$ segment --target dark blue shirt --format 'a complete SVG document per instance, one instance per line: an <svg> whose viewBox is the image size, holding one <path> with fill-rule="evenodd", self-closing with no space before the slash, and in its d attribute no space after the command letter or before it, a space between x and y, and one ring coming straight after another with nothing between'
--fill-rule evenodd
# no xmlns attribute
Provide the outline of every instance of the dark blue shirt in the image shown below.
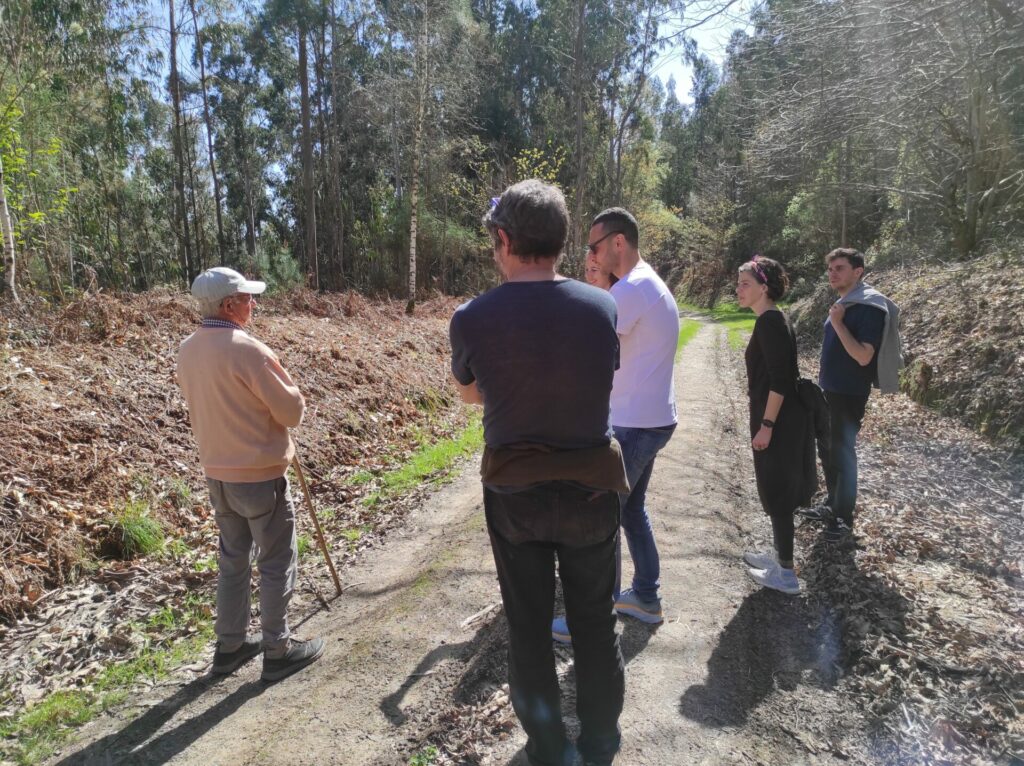
<svg viewBox="0 0 1024 766"><path fill-rule="evenodd" d="M615 302L607 292L574 280L504 283L459 307L450 323L453 376L465 386L475 381L484 398L484 438L490 448L526 443L547 445L556 449L578 449L608 444L611 437L609 399L619 351Z"/></svg>
<svg viewBox="0 0 1024 766"><path fill-rule="evenodd" d="M876 376L878 351L883 334L886 315L881 309L863 304L844 304L846 310L843 322L856 340L872 344L876 352L867 366L862 366L846 352L828 317L825 321L823 342L820 360L819 384L823 390L854 396L868 396Z"/></svg>

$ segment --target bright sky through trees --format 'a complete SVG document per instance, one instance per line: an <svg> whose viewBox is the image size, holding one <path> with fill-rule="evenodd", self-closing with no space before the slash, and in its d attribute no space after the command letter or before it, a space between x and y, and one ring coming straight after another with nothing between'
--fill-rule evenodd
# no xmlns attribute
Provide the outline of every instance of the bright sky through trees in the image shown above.
<svg viewBox="0 0 1024 766"><path fill-rule="evenodd" d="M696 41L699 52L705 55L720 67L725 59L727 46L732 33L738 29L750 31L749 21L751 10L760 4L760 0L738 0L719 12L720 3L698 3L688 7L684 27L699 24L685 33ZM693 68L686 59L681 38L676 45L675 40L660 56L654 66L654 73L666 86L670 77L675 79L677 97L682 104L691 105L693 101L691 90Z"/></svg>

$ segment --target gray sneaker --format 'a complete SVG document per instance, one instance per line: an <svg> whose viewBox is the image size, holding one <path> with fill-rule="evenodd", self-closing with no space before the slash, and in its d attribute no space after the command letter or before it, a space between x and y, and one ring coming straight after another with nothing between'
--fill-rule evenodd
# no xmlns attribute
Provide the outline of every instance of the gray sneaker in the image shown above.
<svg viewBox="0 0 1024 766"><path fill-rule="evenodd" d="M280 680L292 674L305 667L320 657L324 651L324 642L322 638L316 638L304 640L293 637L289 637L287 646L283 654L276 657L264 656L262 680L270 682Z"/></svg>
<svg viewBox="0 0 1024 766"><path fill-rule="evenodd" d="M248 636L237 650L230 652L224 652L221 648L221 642L217 641L211 672L216 675L225 675L231 673L261 652L261 638L257 636Z"/></svg>
<svg viewBox="0 0 1024 766"><path fill-rule="evenodd" d="M743 553L743 561L750 567L756 569L765 570L777 565L778 563L777 557L774 551L766 552L748 552Z"/></svg>
<svg viewBox="0 0 1024 766"><path fill-rule="evenodd" d="M622 592L615 602L615 611L620 614L630 616L649 624L661 624L664 620L660 598L649 601L643 600L631 589Z"/></svg>
<svg viewBox="0 0 1024 766"><path fill-rule="evenodd" d="M763 570L748 569L749 576L756 582L766 588L773 589L791 595L799 594L800 588L798 580L793 569L783 569L777 565L769 569Z"/></svg>

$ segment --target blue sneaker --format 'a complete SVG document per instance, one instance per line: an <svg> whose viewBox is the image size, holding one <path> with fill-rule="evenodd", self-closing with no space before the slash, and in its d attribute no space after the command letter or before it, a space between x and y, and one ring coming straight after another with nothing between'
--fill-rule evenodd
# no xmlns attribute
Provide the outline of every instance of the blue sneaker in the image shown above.
<svg viewBox="0 0 1024 766"><path fill-rule="evenodd" d="M643 600L630 588L620 594L615 602L615 609L617 613L633 617L648 624L661 624L664 620L660 597L653 600Z"/></svg>
<svg viewBox="0 0 1024 766"><path fill-rule="evenodd" d="M558 616L553 619L552 624L552 637L554 641L563 644L571 644L571 637L565 616Z"/></svg>

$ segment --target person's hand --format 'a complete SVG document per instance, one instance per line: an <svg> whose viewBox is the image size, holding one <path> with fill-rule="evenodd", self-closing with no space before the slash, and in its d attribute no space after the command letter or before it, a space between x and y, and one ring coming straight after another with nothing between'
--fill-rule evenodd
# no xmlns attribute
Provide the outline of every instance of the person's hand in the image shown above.
<svg viewBox="0 0 1024 766"><path fill-rule="evenodd" d="M772 429L762 425L761 427L752 439L752 448L756 451L760 451L766 449L770 442L772 434Z"/></svg>
<svg viewBox="0 0 1024 766"><path fill-rule="evenodd" d="M845 314L845 306L842 304L837 302L832 305L829 311L829 316L833 325L843 322Z"/></svg>

